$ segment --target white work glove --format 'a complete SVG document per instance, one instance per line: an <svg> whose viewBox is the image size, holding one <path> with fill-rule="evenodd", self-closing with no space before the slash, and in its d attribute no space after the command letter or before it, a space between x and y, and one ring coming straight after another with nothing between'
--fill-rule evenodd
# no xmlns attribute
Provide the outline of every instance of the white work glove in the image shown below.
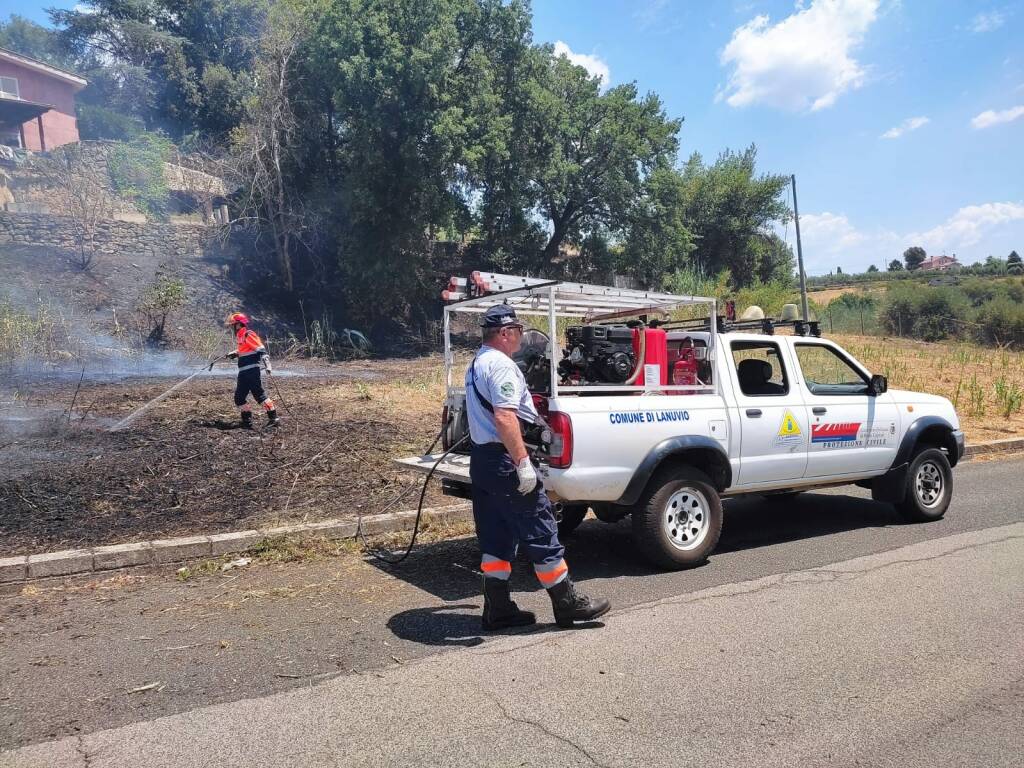
<svg viewBox="0 0 1024 768"><path fill-rule="evenodd" d="M263 360L265 369L268 374L272 374L272 367L270 361L268 357L264 357Z"/></svg>
<svg viewBox="0 0 1024 768"><path fill-rule="evenodd" d="M525 495L533 492L537 488L539 483L538 476L535 469L528 456L522 459L518 464L516 468L519 481L518 492Z"/></svg>

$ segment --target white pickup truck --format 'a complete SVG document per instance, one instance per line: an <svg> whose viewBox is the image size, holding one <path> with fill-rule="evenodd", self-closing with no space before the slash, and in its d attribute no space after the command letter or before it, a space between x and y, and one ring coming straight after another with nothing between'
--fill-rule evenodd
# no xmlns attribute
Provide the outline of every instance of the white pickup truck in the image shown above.
<svg viewBox="0 0 1024 768"><path fill-rule="evenodd" d="M873 374L836 343L819 337L815 322L727 322L717 316L714 300L587 286L549 282L513 290L505 281L502 293L469 296L445 309L446 342L450 327L448 311L478 311L503 300L521 313L549 314L548 328L557 328L556 315L568 314L582 325L566 329L567 346L548 344L532 350L533 360L520 361L553 434L538 452L544 486L557 507L563 534L579 524L590 508L600 520L614 522L631 515L635 545L651 562L674 570L701 564L716 547L723 524L722 497L741 495L791 496L811 489L849 484L870 488L874 499L893 503L902 516L919 522L941 518L949 506L953 490L951 469L964 455L964 437L951 402L930 394L888 389L885 376ZM468 456L458 454L468 440L438 463L439 456L410 457L401 463L424 470L436 464L447 494L468 496ZM464 435L462 368L450 369L446 408L446 449ZM706 301L718 322L651 320L652 315L667 317L673 308ZM451 343L446 344L446 362L455 367ZM628 339L633 334L632 349L608 339ZM638 339L647 333L647 349ZM586 325L599 329L581 334Z"/></svg>

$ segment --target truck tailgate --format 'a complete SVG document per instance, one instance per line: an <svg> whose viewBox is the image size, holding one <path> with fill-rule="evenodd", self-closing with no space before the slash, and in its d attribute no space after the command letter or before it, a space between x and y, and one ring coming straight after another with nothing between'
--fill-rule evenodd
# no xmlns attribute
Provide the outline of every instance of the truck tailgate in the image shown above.
<svg viewBox="0 0 1024 768"><path fill-rule="evenodd" d="M450 454L437 467L434 476L466 483L470 483L469 456L457 454ZM412 456L394 460L394 464L400 468L408 469L425 474L429 472L434 465L443 454L439 453L431 455Z"/></svg>

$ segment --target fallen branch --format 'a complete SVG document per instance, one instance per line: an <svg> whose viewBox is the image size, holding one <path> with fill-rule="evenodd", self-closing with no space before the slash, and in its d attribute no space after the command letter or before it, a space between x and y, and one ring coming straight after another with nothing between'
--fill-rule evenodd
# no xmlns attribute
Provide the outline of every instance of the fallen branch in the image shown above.
<svg viewBox="0 0 1024 768"><path fill-rule="evenodd" d="M70 425L73 412L82 383L84 379L85 369L83 366L82 372L69 409L67 419Z"/></svg>
<svg viewBox="0 0 1024 768"><path fill-rule="evenodd" d="M160 681L156 681L129 690L127 695L144 692L151 690L157 690L158 692L163 689L165 684Z"/></svg>

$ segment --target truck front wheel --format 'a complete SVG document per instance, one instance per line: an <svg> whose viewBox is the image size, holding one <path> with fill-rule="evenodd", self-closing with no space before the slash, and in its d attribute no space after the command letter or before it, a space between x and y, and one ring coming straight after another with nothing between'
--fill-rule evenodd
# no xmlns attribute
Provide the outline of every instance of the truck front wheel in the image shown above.
<svg viewBox="0 0 1024 768"><path fill-rule="evenodd" d="M926 448L915 455L908 466L903 499L894 505L901 516L908 520L916 522L925 522L937 520L943 517L951 501L953 480L952 473L947 456L938 448Z"/></svg>
<svg viewBox="0 0 1024 768"><path fill-rule="evenodd" d="M633 536L635 545L644 556L660 567L675 570L693 567L702 564L717 545L722 529L723 515L721 499L708 477L694 467L685 466L658 473L651 481L632 513Z"/></svg>

